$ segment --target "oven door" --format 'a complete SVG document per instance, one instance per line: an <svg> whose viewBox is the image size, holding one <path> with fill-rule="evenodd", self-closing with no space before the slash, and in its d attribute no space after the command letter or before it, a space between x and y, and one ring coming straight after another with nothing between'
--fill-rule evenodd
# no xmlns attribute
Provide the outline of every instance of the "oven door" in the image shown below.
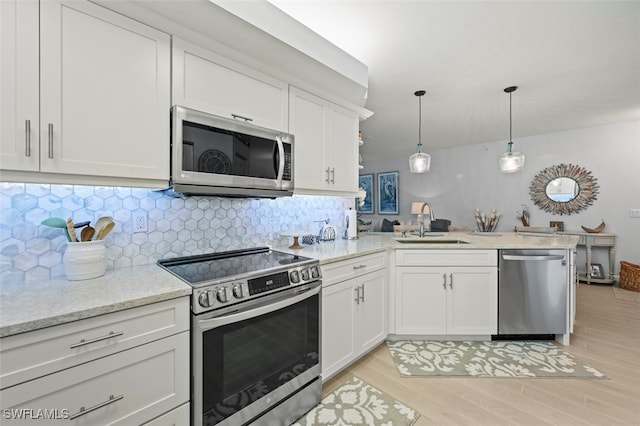
<svg viewBox="0 0 640 426"><path fill-rule="evenodd" d="M318 377L320 373L320 295L321 283L317 281L222 310L193 316L192 339L193 425L240 425L245 424L277 404Z"/></svg>

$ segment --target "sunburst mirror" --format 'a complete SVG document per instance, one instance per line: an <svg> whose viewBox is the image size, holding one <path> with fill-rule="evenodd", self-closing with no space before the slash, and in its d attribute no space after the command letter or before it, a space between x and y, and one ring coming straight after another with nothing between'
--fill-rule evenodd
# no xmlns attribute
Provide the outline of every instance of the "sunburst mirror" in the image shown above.
<svg viewBox="0 0 640 426"><path fill-rule="evenodd" d="M571 164L561 164L546 168L535 176L530 186L530 194L535 204L543 210L554 214L565 215L570 215L585 209L596 200L599 189L597 179L592 176L591 172L582 167Z"/></svg>

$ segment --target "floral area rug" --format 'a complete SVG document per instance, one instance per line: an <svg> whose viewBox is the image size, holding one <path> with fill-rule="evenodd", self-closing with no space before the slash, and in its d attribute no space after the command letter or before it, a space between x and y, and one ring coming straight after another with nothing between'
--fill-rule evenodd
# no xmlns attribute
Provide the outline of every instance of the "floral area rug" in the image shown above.
<svg viewBox="0 0 640 426"><path fill-rule="evenodd" d="M554 342L544 341L491 341L485 342L463 341L459 342L449 341L387 341L387 346L401 376L442 376L465 377L564 378L607 379L604 375L595 369L583 364L571 354L561 349Z"/></svg>
<svg viewBox="0 0 640 426"><path fill-rule="evenodd" d="M403 404L381 391L356 377L355 376L324 398L321 403L296 422L293 426L327 425L354 426L408 426L413 425L420 415L417 411Z"/></svg>

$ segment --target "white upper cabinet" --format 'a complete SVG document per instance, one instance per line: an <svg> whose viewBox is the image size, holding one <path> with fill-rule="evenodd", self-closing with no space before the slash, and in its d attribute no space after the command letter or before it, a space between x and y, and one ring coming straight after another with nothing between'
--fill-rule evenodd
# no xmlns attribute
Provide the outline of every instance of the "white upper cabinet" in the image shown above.
<svg viewBox="0 0 640 426"><path fill-rule="evenodd" d="M1 48L0 75L0 168L35 171L39 169L39 116L38 83L39 75L38 36L39 32L38 0L1 0L0 5L0 44Z"/></svg>
<svg viewBox="0 0 640 426"><path fill-rule="evenodd" d="M141 182L156 182L148 186L159 186L169 180L170 36L145 25L87 1L50 0L40 2L40 28L34 27L32 19L38 20L37 4L18 2L16 9L2 1L3 44L2 61L2 169L14 172L35 171L42 174L18 176L26 181L39 181L73 183L118 184L137 179ZM40 117L31 118L24 105L38 90L40 98ZM26 155L25 136L26 120L30 120L31 156ZM17 73L5 77L5 69L16 59ZM5 21L9 22L13 11L17 28L5 28ZM9 34L7 44L15 51L4 49L5 33ZM15 93L7 89L16 80ZM38 75L38 57L40 70L40 81L30 75ZM21 9L29 9L29 17L22 13ZM28 46L17 48L28 39ZM23 154L29 159L16 159ZM5 89L9 95L5 101Z"/></svg>
<svg viewBox="0 0 640 426"><path fill-rule="evenodd" d="M47 1L41 3L41 171L47 172L169 180L170 42L169 35L88 2L66 1Z"/></svg>
<svg viewBox="0 0 640 426"><path fill-rule="evenodd" d="M357 190L358 180L358 146L357 137L359 118L357 113L291 86L290 91L289 132L295 136L295 187L297 193L354 195Z"/></svg>
<svg viewBox="0 0 640 426"><path fill-rule="evenodd" d="M285 132L288 128L288 84L186 41L174 37L173 46L173 105L179 105L225 117L245 121L258 126Z"/></svg>

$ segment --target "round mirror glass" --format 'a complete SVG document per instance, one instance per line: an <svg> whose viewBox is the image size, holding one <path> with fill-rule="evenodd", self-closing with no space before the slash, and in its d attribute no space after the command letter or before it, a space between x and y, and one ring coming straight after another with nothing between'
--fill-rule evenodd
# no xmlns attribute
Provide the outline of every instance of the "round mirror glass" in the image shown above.
<svg viewBox="0 0 640 426"><path fill-rule="evenodd" d="M547 185L545 191L547 197L556 202L568 202L576 198L579 192L579 187L577 182L573 179L566 177L562 177L551 180Z"/></svg>
<svg viewBox="0 0 640 426"><path fill-rule="evenodd" d="M545 211L560 215L576 213L586 208L594 202L599 191L599 186L596 179L592 176L590 172L582 167L571 164L561 164L546 168L535 176L529 188L531 197L536 205Z"/></svg>

